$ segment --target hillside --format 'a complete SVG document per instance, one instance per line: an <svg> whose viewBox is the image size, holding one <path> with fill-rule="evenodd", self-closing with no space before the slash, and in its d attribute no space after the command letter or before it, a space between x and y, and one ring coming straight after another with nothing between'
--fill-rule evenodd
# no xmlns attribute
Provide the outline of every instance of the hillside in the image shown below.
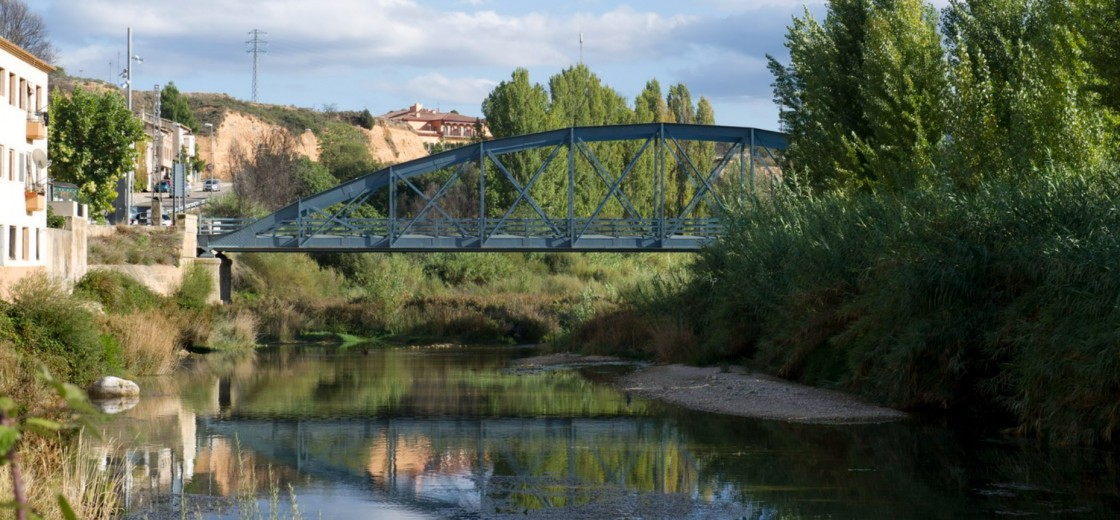
<svg viewBox="0 0 1120 520"><path fill-rule="evenodd" d="M279 129L285 129L297 138L296 152L317 161L319 146L318 136L329 124L341 121L353 124L366 138L371 156L383 165L400 163L427 155L427 148L409 127L377 119L372 129L361 128L355 124L357 112L328 112L296 107L253 103L239 100L225 94L201 93L183 93L199 122L198 149L199 157L208 163L217 164L216 176L228 180L231 176L228 166L228 158L234 142L246 146ZM119 88L103 81L69 76L64 73L51 74L51 87L67 95L77 86L89 91L115 91L124 94ZM138 111L152 110L152 94L150 90L138 91L132 92L134 108ZM206 122L214 126L214 142L212 151Z"/></svg>
<svg viewBox="0 0 1120 520"><path fill-rule="evenodd" d="M351 121L353 114L343 112L322 112L304 108L250 103L235 99L223 94L186 93L186 97L200 124L214 124L214 151L212 152L208 132L201 129L198 141L199 157L209 163L213 160L216 151L217 176L228 179L230 175L225 161L234 143L246 144L259 141L263 136L282 128L297 138L298 144L295 152L317 160L319 146L318 135L328 124L338 121ZM396 164L427 155L427 150L418 136L408 127L376 119L376 124L369 130L354 125L366 138L372 157L382 164ZM134 92L134 104L138 102ZM145 100L151 95L146 93Z"/></svg>

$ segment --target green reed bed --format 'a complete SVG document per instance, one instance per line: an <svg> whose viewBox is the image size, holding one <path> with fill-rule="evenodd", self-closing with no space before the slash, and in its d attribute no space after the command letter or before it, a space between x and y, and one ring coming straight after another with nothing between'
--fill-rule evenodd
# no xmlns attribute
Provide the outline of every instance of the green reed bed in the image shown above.
<svg viewBox="0 0 1120 520"><path fill-rule="evenodd" d="M669 361L715 362L738 361L799 381L855 391L889 405L907 409L982 413L1017 433L1081 443L1110 442L1120 422L1120 366L1120 185L1115 170L1092 175L1050 172L1014 183L986 184L972 192L937 188L905 194L838 193L813 196L791 192L779 193L737 217L730 233L696 260L690 280L666 281L626 295L634 312L643 316L648 325L686 324L688 331L671 331L696 345L690 349L665 349L646 342L647 354Z"/></svg>

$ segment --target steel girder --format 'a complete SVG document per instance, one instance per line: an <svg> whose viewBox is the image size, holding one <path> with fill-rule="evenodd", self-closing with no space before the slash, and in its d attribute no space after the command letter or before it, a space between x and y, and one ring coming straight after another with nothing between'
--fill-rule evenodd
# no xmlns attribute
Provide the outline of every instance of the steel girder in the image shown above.
<svg viewBox="0 0 1120 520"><path fill-rule="evenodd" d="M726 209L726 198L717 197L715 184L737 158L740 199L754 187L756 155L776 162L774 152L786 149L786 135L777 132L737 127L652 123L648 124L571 128L476 143L379 170L296 202L238 230L221 234L199 234L199 250L205 255L226 252L511 251L683 251L699 249L722 231L718 216L698 218L693 214L701 203L717 211ZM530 193L551 164L563 156L567 162L567 215L560 218L548 214ZM654 156L654 214L642 216L622 187L642 157ZM478 217L453 217L439 204L472 165L478 167ZM667 214L664 198L666 160L673 160L695 191L679 214ZM575 215L576 192L587 186L576 186L576 163L582 159L597 179L596 189L607 189L590 215ZM594 153L591 143L642 142L640 149L620 172L609 171ZM709 170L698 167L699 158L691 157L686 142L719 143L728 148ZM549 154L532 172L512 172L502 159L510 154L542 149ZM487 182L507 183L516 194L514 201L488 218ZM388 218L358 218L353 211L384 190L388 191ZM430 196L411 181L423 175L454 168L452 175ZM400 217L398 190L424 204L413 217ZM626 218L602 218L605 207L617 202ZM516 210L526 204L534 217L513 219Z"/></svg>

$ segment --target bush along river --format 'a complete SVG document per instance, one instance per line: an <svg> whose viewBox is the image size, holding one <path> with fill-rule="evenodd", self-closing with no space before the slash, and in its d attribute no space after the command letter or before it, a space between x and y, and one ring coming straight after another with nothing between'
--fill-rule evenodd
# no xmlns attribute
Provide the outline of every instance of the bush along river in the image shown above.
<svg viewBox="0 0 1120 520"><path fill-rule="evenodd" d="M356 348L282 346L239 355L210 355L172 377L140 380L144 395L136 406L113 416L97 449L107 470L123 471L124 498L136 518L455 518L817 518L950 519L1016 516L1111 519L1120 515L1120 456L1114 451L1049 446L957 432L919 421L853 425L800 424L691 411L627 395L604 382L617 367L511 372L510 361L537 353L533 349L502 347Z"/></svg>

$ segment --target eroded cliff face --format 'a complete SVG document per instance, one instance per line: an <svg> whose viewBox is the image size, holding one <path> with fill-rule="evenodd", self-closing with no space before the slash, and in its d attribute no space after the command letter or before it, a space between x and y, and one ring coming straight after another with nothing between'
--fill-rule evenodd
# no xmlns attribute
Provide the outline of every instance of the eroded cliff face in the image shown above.
<svg viewBox="0 0 1120 520"><path fill-rule="evenodd" d="M220 123L215 126L213 139L215 148L212 152L209 134L205 130L197 136L199 156L210 164L217 164L216 177L226 180L231 179L230 162L230 152L236 144L251 153L252 147L246 144L258 142L266 135L283 130L281 126L267 122L251 114L230 110L225 113ZM427 151L419 136L408 128L379 120L372 130L357 128L366 137L371 156L383 165L395 164L426 156ZM319 142L317 136L309 130L295 136L295 152L317 161L319 157Z"/></svg>

